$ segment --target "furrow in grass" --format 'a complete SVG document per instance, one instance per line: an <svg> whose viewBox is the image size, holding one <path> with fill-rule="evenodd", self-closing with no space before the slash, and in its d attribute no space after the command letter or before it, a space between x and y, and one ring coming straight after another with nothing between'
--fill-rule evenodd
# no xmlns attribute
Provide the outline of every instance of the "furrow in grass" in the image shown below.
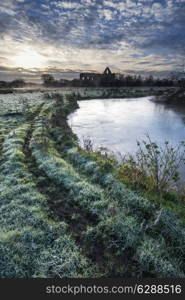
<svg viewBox="0 0 185 300"><path fill-rule="evenodd" d="M82 211L75 202L70 202L68 192L62 187L55 182L52 181L42 169L38 167L36 160L32 153L30 145L30 141L34 139L32 136L36 126L34 117L30 124L30 127L27 133L23 147L23 152L25 155L25 162L30 173L35 179L36 185L39 192L46 197L48 208L49 206L48 214L52 219L64 221L68 224L68 229L72 238L74 239L77 244L81 249L80 240L80 232L83 231L86 226L94 223L94 219L87 213ZM39 113L42 107L41 105L35 114L35 118ZM98 266L94 265L94 269L98 270ZM46 138L45 137L43 132L42 139ZM39 115L36 119L40 119ZM85 255L87 254L83 253Z"/></svg>
<svg viewBox="0 0 185 300"><path fill-rule="evenodd" d="M104 186L107 191L112 199L119 199L122 206L126 205L131 214L138 217L142 222L142 228L147 234L153 238L160 236L165 240L168 251L173 256L179 258L183 261L184 260L185 246L185 231L184 226L174 213L170 211L159 206L153 204L125 188L123 184L118 182L112 175L104 172L102 173L98 164L87 156L88 157L84 157L76 148L68 150L67 155L70 162L75 166L77 170L87 175L91 182L99 182L101 186Z"/></svg>
<svg viewBox="0 0 185 300"><path fill-rule="evenodd" d="M42 122L42 112L36 123L35 129L31 143L32 152L40 169L46 173L47 175L55 184L60 185L68 191L70 201L75 202L81 209L97 217L98 223L88 227L85 232L82 232L85 245L89 250L91 257L100 262L102 259L107 265L107 271L109 275L118 276L133 276L140 273L138 276L151 276L158 277L162 276L171 277L183 277L182 256L183 252L174 248L173 241L178 239L178 235L174 233L165 237L165 231L161 235L159 230L155 229L160 226L161 221L165 224L164 229L168 230L171 220L168 212L164 211L157 212L155 207L150 203L127 189L110 174L102 174L99 169L90 168L89 176L94 177L91 183L83 179L70 163L62 159L50 137L45 130L43 135ZM155 250L150 246L153 239L159 252L155 254ZM143 259L144 256L148 257L148 269L145 268L145 263ZM153 217L153 223L147 221ZM155 214L151 213L153 207L155 210ZM99 187L101 184L105 193ZM164 219L169 217L168 222ZM182 229L179 225L181 232L182 237ZM183 249L183 242L180 244ZM170 238L172 241L170 245Z"/></svg>
<svg viewBox="0 0 185 300"><path fill-rule="evenodd" d="M4 140L2 151L3 158L3 162L0 174L1 177L0 190L0 277L16 278L21 277L27 278L36 277L88 277L91 271L91 267L88 261L79 251L68 231L67 225L63 222L56 222L48 217L48 209L46 197L39 192L32 176L28 171L25 161L25 156L23 152L24 141L31 125L25 124L9 133Z"/></svg>

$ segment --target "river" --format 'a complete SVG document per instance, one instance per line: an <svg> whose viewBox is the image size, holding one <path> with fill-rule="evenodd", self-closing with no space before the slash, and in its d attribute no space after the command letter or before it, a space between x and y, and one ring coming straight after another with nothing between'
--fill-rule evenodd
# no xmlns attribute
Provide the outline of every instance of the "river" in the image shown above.
<svg viewBox="0 0 185 300"><path fill-rule="evenodd" d="M159 145L163 145L165 140L167 140L174 145L180 141L185 140L185 109L178 107L171 107L152 101L152 97L141 97L143 98L123 99L99 99L79 101L79 108L69 116L68 121L73 131L78 136L81 146L83 138L89 138L93 143L94 147L105 147L119 156L118 153L124 154L131 153L135 153L137 149L137 140L146 139L146 134L149 134L152 140L157 142Z"/></svg>

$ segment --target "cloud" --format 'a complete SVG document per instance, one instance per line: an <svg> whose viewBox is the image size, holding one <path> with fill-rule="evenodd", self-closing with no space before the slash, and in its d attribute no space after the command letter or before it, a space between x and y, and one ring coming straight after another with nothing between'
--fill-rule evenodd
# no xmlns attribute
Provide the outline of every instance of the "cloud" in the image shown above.
<svg viewBox="0 0 185 300"><path fill-rule="evenodd" d="M73 9L81 7L79 6L81 5L77 2L67 1L58 1L60 2L55 2L55 5L60 8L69 9Z"/></svg>
<svg viewBox="0 0 185 300"><path fill-rule="evenodd" d="M112 65L115 70L123 70L133 68L149 70L153 65L154 70L161 72L161 68L175 68L174 56L178 64L184 54L185 44L184 27L185 29L185 5L184 1L176 0L164 0L160 1L152 0L127 0L123 1L113 0L73 0L69 1L65 0L16 0L1 0L0 9L0 31L1 35L0 46L0 63L8 67L12 65L16 67L16 59L22 57L26 68L26 55L30 55L31 52L35 53L35 57L31 57L34 63L38 62L39 67L57 66L73 68L73 70L83 68L101 70L107 64ZM161 60L168 55L168 63L169 67L164 63L156 63L153 57L156 56ZM147 56L151 60L148 62L144 61ZM126 65L121 62L128 61Z"/></svg>

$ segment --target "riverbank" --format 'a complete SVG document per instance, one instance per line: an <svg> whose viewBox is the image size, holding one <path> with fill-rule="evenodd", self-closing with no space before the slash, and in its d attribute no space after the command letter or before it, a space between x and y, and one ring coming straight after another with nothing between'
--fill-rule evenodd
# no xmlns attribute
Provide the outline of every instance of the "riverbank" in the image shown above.
<svg viewBox="0 0 185 300"><path fill-rule="evenodd" d="M157 242L154 237L161 235L161 232L165 231L164 237L168 239L168 233L164 229L166 221L170 224L173 220L176 230L178 226L177 224L181 218L172 212L172 207L163 204L158 193L152 193L152 195L158 197L158 201L154 201L151 197L146 197L148 193L142 195L138 188L131 192L133 189L128 181L126 182L124 177L120 176L119 167L115 159L106 155L89 150L82 150L79 146L76 138L66 122L66 135L63 130L62 140L58 135L57 142L57 148L59 152L62 151L62 157L84 180L83 185L85 185L85 181L94 186L94 192L100 193L94 197L96 205L93 204L93 200L81 203L83 208L88 207L88 212L93 211L94 217L103 214L103 220L96 220L87 231L83 229L84 233L80 232L76 233L82 247L89 257L94 257L96 262L100 263L101 267L105 270L105 264L107 271L112 264L112 274L115 274L115 264L119 263L120 267L116 271L116 275L123 276L123 266L120 260L125 259L125 250L129 252L130 259L127 255L128 263L128 277L130 268L135 268L131 252L135 252L137 247L135 242L129 242L130 238L135 240L136 231L139 229L137 223L138 219L146 224L142 228L143 232L140 237L141 241L146 234L154 239L152 243L156 246ZM142 255L146 255L147 259L151 259L149 252L154 250L150 249L147 239L146 245L147 250L142 249ZM92 196L93 192L89 192L87 185L84 191L87 198ZM116 248L110 246L115 238L117 244ZM142 276L149 275L150 271L146 268ZM119 244L125 235L124 248ZM59 128L54 127L52 133L59 132ZM160 222L160 220L167 217L168 220ZM122 215L125 208L127 212L126 215ZM157 234L157 227L159 224L160 229ZM70 180L66 173L66 181ZM156 256L156 248L152 255ZM120 221L125 218L124 224ZM125 230L127 226L128 230L126 234ZM69 112L66 115L66 121ZM114 260L112 255L114 252Z"/></svg>
<svg viewBox="0 0 185 300"><path fill-rule="evenodd" d="M11 114L17 105L12 108L13 101L8 104L9 98L4 100L9 108L9 120L4 117L0 118L1 124L0 171L0 226L0 278L63 278L119 277L124 278L132 277L137 278L156 277L184 278L184 226L178 217L159 203L154 203L127 188L114 174L114 162L81 149L78 144L77 139L68 125L67 120L68 115L78 107L76 96L70 95L65 99L56 93L46 95L39 99L39 105L32 101L26 113L21 102L19 106L20 115L22 107L22 118L15 119L15 113L11 120Z"/></svg>
<svg viewBox="0 0 185 300"><path fill-rule="evenodd" d="M176 88L162 87L124 87L118 88L118 87L96 88L77 88L71 87L65 88L55 88L39 86L35 86L37 87L18 88L14 89L0 89L0 94L19 94L32 93L58 93L63 95L63 96L71 94L75 94L77 96L78 100L83 100L99 98L101 99L114 98L130 98L134 97L155 96L159 96L171 90L173 90Z"/></svg>
<svg viewBox="0 0 185 300"><path fill-rule="evenodd" d="M177 88L173 90L168 90L164 91L161 95L155 95L158 97L155 97L154 101L156 102L168 104L180 105L184 105L185 103L185 88Z"/></svg>

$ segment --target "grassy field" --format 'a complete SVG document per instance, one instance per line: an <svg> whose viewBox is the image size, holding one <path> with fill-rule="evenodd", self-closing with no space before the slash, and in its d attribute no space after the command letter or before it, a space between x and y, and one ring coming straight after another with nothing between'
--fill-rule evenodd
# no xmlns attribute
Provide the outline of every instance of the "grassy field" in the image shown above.
<svg viewBox="0 0 185 300"><path fill-rule="evenodd" d="M158 277L184 278L185 231L183 222L170 209L148 200L130 189L114 175L110 168L79 148L76 138L67 124L66 118L70 112L77 108L76 96L68 95L63 96L59 93L35 93L1 95L0 122L0 269L0 278L33 278L38 277L47 278L80 277Z"/></svg>

